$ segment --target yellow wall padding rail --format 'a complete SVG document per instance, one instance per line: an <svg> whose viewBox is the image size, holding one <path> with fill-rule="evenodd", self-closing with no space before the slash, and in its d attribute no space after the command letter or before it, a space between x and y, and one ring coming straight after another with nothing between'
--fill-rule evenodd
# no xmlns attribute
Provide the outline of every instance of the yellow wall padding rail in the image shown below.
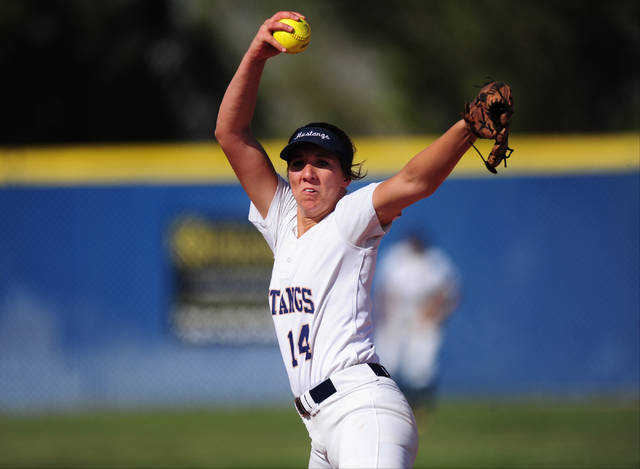
<svg viewBox="0 0 640 469"><path fill-rule="evenodd" d="M65 146L0 148L0 186L136 184L197 184L235 181L234 176L219 146L215 142L197 143L163 144L75 145ZM640 135L636 133L615 134L553 135L513 135L509 143L515 150L508 162L508 168L500 167L498 176L488 173L476 152L471 148L455 169L452 177L505 177L636 172L640 169ZM356 161L365 160L365 167L371 179L380 178L398 171L410 158L433 141L436 136L373 137L354 137L357 149ZM285 140L265 140L263 144L279 172L284 175L285 166L278 156ZM490 141L480 141L476 144L486 157L492 147Z"/></svg>

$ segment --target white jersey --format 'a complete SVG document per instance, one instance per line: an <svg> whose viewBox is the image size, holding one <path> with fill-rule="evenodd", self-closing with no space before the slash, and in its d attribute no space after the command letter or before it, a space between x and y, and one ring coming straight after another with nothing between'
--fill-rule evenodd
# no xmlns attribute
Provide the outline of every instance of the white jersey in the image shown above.
<svg viewBox="0 0 640 469"><path fill-rule="evenodd" d="M458 294L459 284L459 276L453 264L445 253L436 247L418 253L407 240L393 245L382 259L378 279L378 288L383 291L383 300L377 303L378 310L383 313L383 320L377 322L376 341L381 359L391 375L400 379L404 384L417 388L427 386L437 374L437 358L442 342L442 332L440 322L427 321L422 315L425 304L437 293L444 293L449 301Z"/></svg>
<svg viewBox="0 0 640 469"><path fill-rule="evenodd" d="M297 397L338 371L356 364L378 362L372 339L371 304L370 293L379 243L386 231L380 225L372 201L373 192L377 184L372 184L344 196L338 203L335 210L298 238L297 233L297 204L288 183L279 177L278 186L266 218L262 218L255 206L251 203L249 219L263 235L274 254L274 263L268 296L270 308L280 349L293 393Z"/></svg>

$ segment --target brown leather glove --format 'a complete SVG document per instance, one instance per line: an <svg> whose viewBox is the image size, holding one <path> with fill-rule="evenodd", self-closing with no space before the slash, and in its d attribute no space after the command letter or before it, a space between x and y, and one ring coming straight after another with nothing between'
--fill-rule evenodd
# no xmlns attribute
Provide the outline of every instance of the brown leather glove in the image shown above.
<svg viewBox="0 0 640 469"><path fill-rule="evenodd" d="M492 81L483 86L475 99L470 103L465 103L465 110L462 116L471 131L479 138L494 139L496 143L486 161L481 153L476 149L485 163L488 170L493 173L497 173L495 168L504 160L506 165L506 160L514 150L508 147L509 126L514 110L512 93L509 85L502 82Z"/></svg>

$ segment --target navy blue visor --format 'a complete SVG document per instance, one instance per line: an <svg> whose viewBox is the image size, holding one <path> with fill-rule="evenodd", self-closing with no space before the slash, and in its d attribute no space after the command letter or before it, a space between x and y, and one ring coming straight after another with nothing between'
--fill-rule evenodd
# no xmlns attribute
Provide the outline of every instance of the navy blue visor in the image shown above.
<svg viewBox="0 0 640 469"><path fill-rule="evenodd" d="M292 152L297 146L303 143L309 143L314 144L324 149L331 154L338 156L340 160L342 160L350 164L352 159L352 149L346 141L331 131L320 127L302 127L296 131L288 143L281 152L280 157L285 160L289 160Z"/></svg>

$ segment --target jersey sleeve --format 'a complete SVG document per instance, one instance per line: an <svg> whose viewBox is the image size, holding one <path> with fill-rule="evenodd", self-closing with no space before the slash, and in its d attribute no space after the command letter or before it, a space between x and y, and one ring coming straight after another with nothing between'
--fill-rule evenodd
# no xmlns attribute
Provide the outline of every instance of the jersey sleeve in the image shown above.
<svg viewBox="0 0 640 469"><path fill-rule="evenodd" d="M248 219L258 230L262 234L272 251L275 252L281 231L286 224L285 220L295 217L296 209L296 203L288 183L279 176L277 188L267 213L267 217L263 218L253 202L250 205Z"/></svg>
<svg viewBox="0 0 640 469"><path fill-rule="evenodd" d="M365 248L370 247L379 243L382 237L389 231L391 224L381 226L373 204L373 192L380 183L373 183L344 196L338 203L335 210L335 218L338 229L346 241L356 246Z"/></svg>

